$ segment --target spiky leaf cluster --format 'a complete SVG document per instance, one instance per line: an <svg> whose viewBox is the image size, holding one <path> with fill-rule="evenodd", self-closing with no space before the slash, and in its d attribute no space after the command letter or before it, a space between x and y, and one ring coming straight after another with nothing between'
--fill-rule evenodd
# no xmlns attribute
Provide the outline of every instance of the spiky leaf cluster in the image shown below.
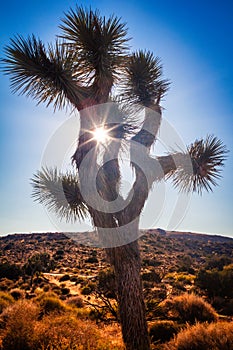
<svg viewBox="0 0 233 350"><path fill-rule="evenodd" d="M2 61L5 63L4 71L11 76L11 86L14 92L18 91L37 100L38 103L45 102L47 106L53 103L55 109L59 109L64 107L67 101L77 103L82 97L84 93L84 89L78 85L77 76L74 75L73 68L74 64L73 55L62 42L56 41L55 45L48 45L47 50L41 40L32 35L25 39L20 35L11 40L11 44L5 48L6 56Z"/></svg>
<svg viewBox="0 0 233 350"><path fill-rule="evenodd" d="M76 176L72 174L63 174L59 172L56 168L52 169L44 168L42 170L37 172L32 179L33 192L32 195L34 199L40 203L45 205L48 209L50 211L54 212L61 219L73 222L77 220L82 220L88 215L88 211L87 207L84 202L79 188L79 182Z"/></svg>
<svg viewBox="0 0 233 350"><path fill-rule="evenodd" d="M162 79L162 66L159 58L154 56L150 51L143 51L139 50L131 55L128 61L126 68L126 74L125 81L123 85L123 95L126 100L131 102L131 104L140 104L143 106L149 107L155 103L159 103L161 99L167 91L169 87L169 81Z"/></svg>
<svg viewBox="0 0 233 350"><path fill-rule="evenodd" d="M62 36L74 51L79 63L81 73L84 74L88 83L94 80L96 82L102 79L106 79L113 80L116 76L117 71L124 61L128 48L127 30L124 23L121 23L120 18L113 16L111 16L107 19L99 14L99 11L85 10L81 7L77 7L76 10L70 10L63 19L63 23L60 27L63 33Z"/></svg>
<svg viewBox="0 0 233 350"><path fill-rule="evenodd" d="M204 189L208 192L213 190L213 187L217 185L217 181L221 176L222 168L226 159L226 155L228 152L225 145L216 136L208 135L206 139L197 140L188 147L188 152L192 166L192 168L188 168L184 166L181 166L172 174L174 185L184 191L190 191L197 192L201 195Z"/></svg>

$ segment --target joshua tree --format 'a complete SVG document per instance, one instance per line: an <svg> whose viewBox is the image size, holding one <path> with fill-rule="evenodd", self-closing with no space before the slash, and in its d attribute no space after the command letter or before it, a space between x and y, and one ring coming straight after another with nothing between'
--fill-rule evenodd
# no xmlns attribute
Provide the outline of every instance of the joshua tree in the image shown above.
<svg viewBox="0 0 233 350"><path fill-rule="evenodd" d="M68 105L79 111L80 127L77 148L72 158L76 174L63 173L58 169L41 169L33 178L33 193L35 198L62 217L68 220L84 219L89 214L106 251L107 256L115 271L120 317L123 339L128 350L146 350L150 348L146 322L140 271L140 256L138 244L138 229L139 217L153 183L163 178L172 177L175 186L179 186L182 190L195 191L209 190L215 185L225 158L226 148L216 137L208 136L206 140L196 141L187 148L187 152L179 152L155 158L150 156L151 147L155 143L161 120L162 111L160 104L169 87L169 82L162 78L162 68L159 58L146 51L129 52L127 30L121 20L114 16L107 18L100 15L98 11L88 10L78 7L66 14L60 27L61 33L55 44L46 46L33 35L26 38L16 36L6 48L6 56L3 60L6 73L10 75L13 91L22 93L48 105L52 104L55 110L64 108ZM135 174L133 186L127 197L123 198L119 193L121 170L119 161L120 153L128 140L131 164ZM97 193L103 200L104 206L99 207L87 180L95 176ZM97 130L106 133L105 142L99 143L95 130L97 126L103 128ZM135 116L140 111L144 111L144 120L138 130Z"/></svg>

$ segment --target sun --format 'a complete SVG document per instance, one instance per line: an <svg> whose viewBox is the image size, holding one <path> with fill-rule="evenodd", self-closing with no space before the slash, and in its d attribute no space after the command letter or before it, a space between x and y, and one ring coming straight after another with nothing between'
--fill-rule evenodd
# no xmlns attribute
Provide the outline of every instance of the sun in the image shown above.
<svg viewBox="0 0 233 350"><path fill-rule="evenodd" d="M108 137L108 131L103 127L100 127L96 128L93 132L93 136L95 140L99 143L103 143L107 141Z"/></svg>

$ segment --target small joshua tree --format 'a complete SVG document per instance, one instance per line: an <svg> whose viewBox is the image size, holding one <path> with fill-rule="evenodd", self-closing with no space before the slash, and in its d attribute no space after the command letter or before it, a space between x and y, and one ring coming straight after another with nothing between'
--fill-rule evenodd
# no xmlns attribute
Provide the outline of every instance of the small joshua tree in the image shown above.
<svg viewBox="0 0 233 350"><path fill-rule="evenodd" d="M150 157L150 151L156 140L162 117L161 101L169 87L169 82L162 78L162 68L159 58L147 51L129 52L127 30L120 19L114 16L107 18L100 15L98 11L86 10L80 7L67 13L62 21L60 38L52 45L45 46L42 41L33 36L26 38L19 36L13 39L10 45L6 47L5 72L10 75L13 91L18 91L48 105L53 104L55 110L62 109L68 105L79 112L80 124L77 148L72 158L75 168L74 174L62 173L60 169L51 169L45 168L37 172L32 181L35 199L57 213L59 217L72 221L90 216L110 262L115 272L121 325L123 337L127 350L146 350L150 348L140 274L140 256L138 244L139 218L150 190L154 182L169 177L173 179L174 185L188 191L211 190L215 185L225 158L226 148L215 136L208 136L206 140L196 141L188 147L186 152L179 152L155 158ZM121 170L119 164L120 154L127 143L130 154L130 159L135 175L133 187L125 199L120 194ZM136 121L138 113L144 111L144 121L139 129Z"/></svg>

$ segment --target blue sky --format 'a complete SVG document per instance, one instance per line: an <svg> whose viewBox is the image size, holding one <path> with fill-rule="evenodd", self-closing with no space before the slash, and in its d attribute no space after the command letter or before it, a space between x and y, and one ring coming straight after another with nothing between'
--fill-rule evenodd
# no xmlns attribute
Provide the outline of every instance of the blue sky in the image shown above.
<svg viewBox="0 0 233 350"><path fill-rule="evenodd" d="M212 233L233 236L233 218L232 211L233 189L232 182L233 166L232 143L233 91L233 2L225 0L218 3L209 0L192 2L184 1L104 1L82 1L77 4L99 9L106 16L113 13L121 17L128 25L132 49L149 49L162 58L165 76L173 82L163 104L165 118L174 128L186 145L208 134L214 134L223 140L230 151L219 186L211 193L200 196L194 193L182 222L178 225L177 230ZM56 231L64 227L50 219L42 206L33 202L31 196L30 178L40 166L44 150L54 131L70 117L64 111L54 114L53 110L42 105L36 107L36 102L21 96L13 95L10 90L8 77L1 74L0 87L0 144L1 148L0 179L1 200L0 205L1 221L0 234L35 231ZM4 57L3 48L16 33L25 36L33 33L45 42L51 42L59 32L58 26L65 11L75 6L76 1L17 1L5 2L1 5L0 56ZM144 215L143 227L162 227L166 229L177 195L167 184L166 197L158 219L154 220L153 206L157 205L155 197L152 205ZM81 227L87 230L87 224Z"/></svg>

